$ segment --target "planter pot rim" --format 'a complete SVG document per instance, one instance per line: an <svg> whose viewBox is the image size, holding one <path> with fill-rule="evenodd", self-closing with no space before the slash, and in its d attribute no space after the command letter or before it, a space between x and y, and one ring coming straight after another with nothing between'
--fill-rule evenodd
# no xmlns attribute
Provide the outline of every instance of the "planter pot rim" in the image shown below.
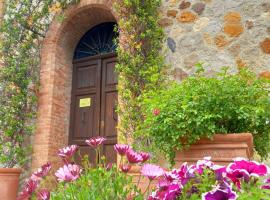
<svg viewBox="0 0 270 200"><path fill-rule="evenodd" d="M0 168L0 174L19 174L23 171L22 170L21 168Z"/></svg>

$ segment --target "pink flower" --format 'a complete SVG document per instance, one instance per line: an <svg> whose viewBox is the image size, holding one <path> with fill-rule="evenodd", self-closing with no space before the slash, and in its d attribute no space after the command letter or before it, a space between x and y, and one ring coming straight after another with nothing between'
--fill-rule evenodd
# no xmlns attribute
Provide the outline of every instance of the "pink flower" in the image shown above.
<svg viewBox="0 0 270 200"><path fill-rule="evenodd" d="M269 178L264 181L265 185L261 186L263 187L260 188L270 190L270 178Z"/></svg>
<svg viewBox="0 0 270 200"><path fill-rule="evenodd" d="M38 181L34 179L31 179L27 180L27 181L22 191L17 198L17 200L22 200L30 198L37 188L38 186Z"/></svg>
<svg viewBox="0 0 270 200"><path fill-rule="evenodd" d="M128 159L129 163L139 163L143 161L143 160L142 156L138 153L131 149L129 149L126 153L127 161Z"/></svg>
<svg viewBox="0 0 270 200"><path fill-rule="evenodd" d="M153 180L158 177L162 176L164 174L164 170L160 167L156 165L150 164L147 164L143 165L143 166L141 170L142 175L147 177L150 179L148 180Z"/></svg>
<svg viewBox="0 0 270 200"><path fill-rule="evenodd" d="M181 165L180 169L174 169L170 172L166 172L165 175L165 177L168 181L173 182L179 182L182 184L180 185L185 185L191 178L195 178L195 176L196 166L194 165L188 166L188 165L186 162Z"/></svg>
<svg viewBox="0 0 270 200"><path fill-rule="evenodd" d="M263 185L261 188L263 189L270 190L270 185Z"/></svg>
<svg viewBox="0 0 270 200"><path fill-rule="evenodd" d="M249 161L242 158L237 158L233 163L229 164L227 168L226 167L227 177L231 179L238 188L239 189L241 189L241 180L243 180L247 183L250 179L250 177L258 177L267 175L269 172L269 170L267 166L263 164L258 163L254 161Z"/></svg>
<svg viewBox="0 0 270 200"><path fill-rule="evenodd" d="M51 169L51 167L52 167L50 163L46 163L48 164L45 164L35 172L33 173L33 176L36 176L32 178L39 177L37 178L42 178L46 176L47 176L47 175Z"/></svg>
<svg viewBox="0 0 270 200"><path fill-rule="evenodd" d="M78 146L76 145L72 145L68 146L58 150L58 155L66 161L67 160L71 158L78 149Z"/></svg>
<svg viewBox="0 0 270 200"><path fill-rule="evenodd" d="M270 178L269 178L265 180L264 183L269 184L270 184Z"/></svg>
<svg viewBox="0 0 270 200"><path fill-rule="evenodd" d="M154 109L153 110L153 114L154 116L158 116L160 114L160 110L156 108Z"/></svg>
<svg viewBox="0 0 270 200"><path fill-rule="evenodd" d="M140 154L142 157L143 161L141 162L145 162L149 160L150 158L150 154L145 152L141 152Z"/></svg>
<svg viewBox="0 0 270 200"><path fill-rule="evenodd" d="M232 171L228 173L227 172L227 177L236 185L239 190L241 189L241 180L245 180L243 181L248 182L250 179L250 177L247 171L243 169L237 169Z"/></svg>
<svg viewBox="0 0 270 200"><path fill-rule="evenodd" d="M203 160L198 160L196 164L196 167L199 174L202 174L204 169L206 168L210 168L211 169L214 165L215 164L211 161L211 157L204 157Z"/></svg>
<svg viewBox="0 0 270 200"><path fill-rule="evenodd" d="M216 176L216 180L223 180L226 176L227 175L226 170L226 166L224 166L214 165L213 167L212 165L212 170L214 171Z"/></svg>
<svg viewBox="0 0 270 200"><path fill-rule="evenodd" d="M43 189L39 191L37 195L37 199L40 200L49 200L50 198L50 192L48 190L44 189Z"/></svg>
<svg viewBox="0 0 270 200"><path fill-rule="evenodd" d="M108 171L112 169L113 165L113 163L108 163L106 166L106 170Z"/></svg>
<svg viewBox="0 0 270 200"><path fill-rule="evenodd" d="M181 195L181 191L182 189L181 185L180 185L176 183L171 183L171 184L166 187L167 188L158 189L158 190L153 192L148 198L148 200L175 200Z"/></svg>
<svg viewBox="0 0 270 200"><path fill-rule="evenodd" d="M58 179L58 181L62 182L63 181L69 182L78 179L82 170L81 169L78 165L74 164L69 164L67 165L62 166L64 167L59 168L55 174Z"/></svg>
<svg viewBox="0 0 270 200"><path fill-rule="evenodd" d="M236 200L238 197L236 193L236 192L233 191L231 186L227 185L229 186L226 187L219 185L211 191L206 193L202 194L202 199L205 200Z"/></svg>
<svg viewBox="0 0 270 200"><path fill-rule="evenodd" d="M94 148L96 148L104 143L106 140L104 137L92 137L94 138L90 138L90 139L85 141L88 145Z"/></svg>
<svg viewBox="0 0 270 200"><path fill-rule="evenodd" d="M231 172L235 170L246 170L246 171L249 175L250 176L256 176L254 177L264 176L268 174L269 172L269 170L267 166L263 164L258 163L254 161L250 161L240 158L237 159L227 167L227 172Z"/></svg>
<svg viewBox="0 0 270 200"><path fill-rule="evenodd" d="M125 173L129 172L129 171L131 168L131 166L127 164L125 165L120 165L120 167L121 171Z"/></svg>
<svg viewBox="0 0 270 200"><path fill-rule="evenodd" d="M115 150L119 155L124 156L126 153L130 148L130 146L129 145L121 144L115 144L114 147Z"/></svg>

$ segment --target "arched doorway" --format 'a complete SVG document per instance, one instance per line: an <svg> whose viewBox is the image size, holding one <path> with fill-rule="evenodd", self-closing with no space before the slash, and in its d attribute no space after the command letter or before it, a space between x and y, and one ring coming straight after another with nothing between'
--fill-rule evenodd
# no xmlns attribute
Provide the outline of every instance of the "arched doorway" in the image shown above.
<svg viewBox="0 0 270 200"><path fill-rule="evenodd" d="M112 8L113 0L81 0L78 4L70 6L64 13L64 21L59 22L57 18L53 20L46 35L41 53L40 76L40 87L38 99L38 110L37 125L33 142L32 170L36 169L47 162L51 162L55 168L62 165L61 160L57 154L58 149L68 145L70 133L71 113L71 101L74 59L74 52L79 42L88 30L100 24L108 22L117 22L116 15ZM107 149L113 146L108 144Z"/></svg>
<svg viewBox="0 0 270 200"><path fill-rule="evenodd" d="M101 136L107 138L102 149L102 154L105 155L108 163L117 162L117 156L113 149L113 145L117 143L117 133L116 129L118 117L116 112L117 100L117 85L118 79L115 71L116 57L116 45L115 41L118 35L114 30L117 24L113 22L107 22L95 26L92 28L82 37L75 50L73 64L73 73L71 101L69 144L75 144L79 145L81 154L86 154L90 156L90 161L95 161L95 151L89 148L85 142L86 139Z"/></svg>

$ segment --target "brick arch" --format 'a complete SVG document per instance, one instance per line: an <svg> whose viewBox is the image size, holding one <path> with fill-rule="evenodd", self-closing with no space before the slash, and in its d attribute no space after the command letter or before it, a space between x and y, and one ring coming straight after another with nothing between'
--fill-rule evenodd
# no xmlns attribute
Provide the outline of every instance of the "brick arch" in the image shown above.
<svg viewBox="0 0 270 200"><path fill-rule="evenodd" d="M114 13L112 9L112 2L107 0L81 0L79 4L72 6L65 11L65 20L61 23L55 19L51 24L44 41L41 53L40 86L40 92L38 98L38 107L37 128L34 136L33 143L32 168L33 170L45 163L49 161L56 164L60 161L56 154L58 149L68 144L70 106L72 71L72 61L75 48L80 39L91 27L104 22L115 22L117 21Z"/></svg>

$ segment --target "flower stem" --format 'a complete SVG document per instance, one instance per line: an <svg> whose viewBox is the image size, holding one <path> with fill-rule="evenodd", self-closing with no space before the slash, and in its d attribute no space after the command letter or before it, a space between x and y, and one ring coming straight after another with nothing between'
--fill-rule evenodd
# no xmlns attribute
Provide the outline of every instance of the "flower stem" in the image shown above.
<svg viewBox="0 0 270 200"><path fill-rule="evenodd" d="M143 192L144 197L147 191L147 197L149 194L150 187L152 180L151 181L150 179L147 187L144 193Z"/></svg>
<svg viewBox="0 0 270 200"><path fill-rule="evenodd" d="M99 155L98 149L95 149L96 157L96 167L98 167L98 163Z"/></svg>

